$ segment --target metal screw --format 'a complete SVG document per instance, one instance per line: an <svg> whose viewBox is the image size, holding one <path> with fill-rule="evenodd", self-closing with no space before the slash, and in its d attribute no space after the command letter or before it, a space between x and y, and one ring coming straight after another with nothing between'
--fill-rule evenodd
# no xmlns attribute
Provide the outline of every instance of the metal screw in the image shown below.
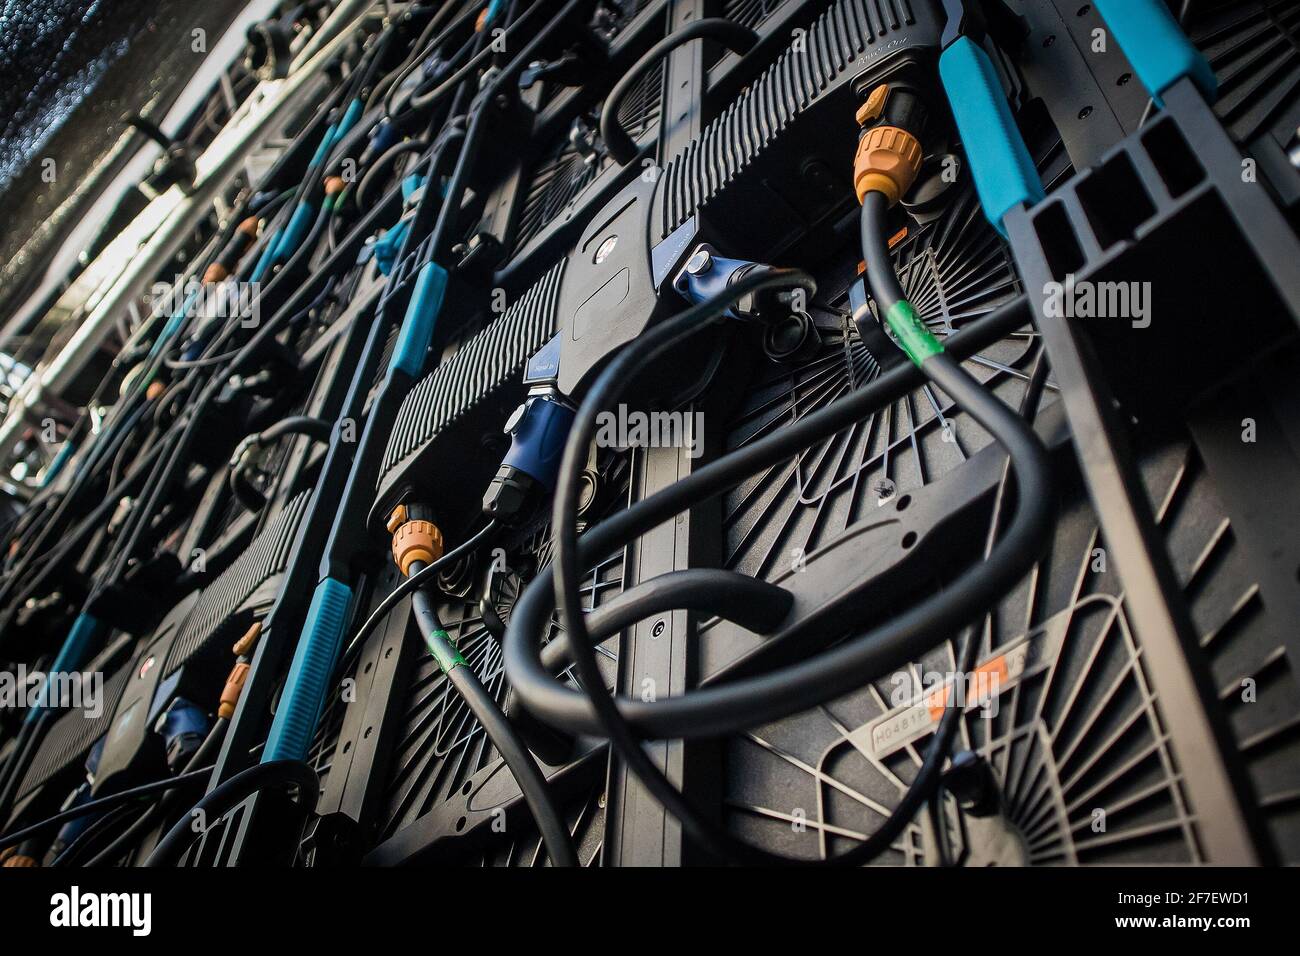
<svg viewBox="0 0 1300 956"><path fill-rule="evenodd" d="M710 270L712 263L712 258L708 250L702 248L695 251L688 261L686 267L688 274L698 276Z"/></svg>

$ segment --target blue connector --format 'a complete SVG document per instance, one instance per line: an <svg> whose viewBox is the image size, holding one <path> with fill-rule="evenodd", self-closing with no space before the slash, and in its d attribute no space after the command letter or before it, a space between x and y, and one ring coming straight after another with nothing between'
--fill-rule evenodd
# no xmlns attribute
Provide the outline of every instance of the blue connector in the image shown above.
<svg viewBox="0 0 1300 956"><path fill-rule="evenodd" d="M502 464L528 475L548 492L554 490L566 443L576 416L573 409L550 396L535 396L529 398L511 423L512 444Z"/></svg>
<svg viewBox="0 0 1300 956"><path fill-rule="evenodd" d="M752 261L726 258L721 256L708 244L701 244L696 247L674 279L673 286L677 292L690 302L698 304L723 293L731 285L756 270L765 270L770 267ZM758 296L751 294L742 297L724 312L727 317L740 320L750 320L760 318Z"/></svg>

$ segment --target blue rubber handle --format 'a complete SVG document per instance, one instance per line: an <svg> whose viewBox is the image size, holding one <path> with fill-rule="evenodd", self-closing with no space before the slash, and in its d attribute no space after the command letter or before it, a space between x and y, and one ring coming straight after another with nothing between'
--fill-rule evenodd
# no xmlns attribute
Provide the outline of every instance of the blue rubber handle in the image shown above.
<svg viewBox="0 0 1300 956"><path fill-rule="evenodd" d="M49 670L48 676L71 672L78 669L88 658L91 646L97 640L103 629L102 622L90 614L83 612L76 619ZM31 724L49 707L47 683L37 703L29 708L24 721Z"/></svg>
<svg viewBox="0 0 1300 956"><path fill-rule="evenodd" d="M1158 105L1162 105L1160 95L1177 81L1189 76L1211 102L1217 94L1217 80L1211 66L1189 40L1168 8L1161 0L1097 0L1097 8L1142 82Z"/></svg>
<svg viewBox="0 0 1300 956"><path fill-rule="evenodd" d="M305 760L311 744L348 619L353 592L348 585L334 578L325 578L318 583L308 610L303 632L299 639L262 758L263 763L286 759Z"/></svg>
<svg viewBox="0 0 1300 956"><path fill-rule="evenodd" d="M389 371L399 371L413 379L419 375L424 363L425 355L431 343L434 330L444 299L448 281L448 272L434 262L428 262L422 268L416 280L401 329L390 360Z"/></svg>
<svg viewBox="0 0 1300 956"><path fill-rule="evenodd" d="M992 63L985 51L967 37L961 37L942 53L939 64L940 75L951 105L985 214L994 227L1005 236L1003 219L1008 211L1021 204L1032 205L1045 198L1041 179L1013 117Z"/></svg>

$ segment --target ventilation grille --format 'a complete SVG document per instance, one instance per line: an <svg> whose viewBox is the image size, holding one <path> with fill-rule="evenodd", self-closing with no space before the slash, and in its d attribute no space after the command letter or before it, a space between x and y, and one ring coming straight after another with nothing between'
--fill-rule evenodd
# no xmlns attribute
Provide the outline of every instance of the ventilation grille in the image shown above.
<svg viewBox="0 0 1300 956"><path fill-rule="evenodd" d="M1193 447L1176 449L1165 455L1157 488L1164 493L1155 503L1175 570L1182 586L1218 696L1243 758L1265 819L1284 863L1300 862L1300 678L1284 641L1296 624L1267 614L1250 557L1238 542L1206 467Z"/></svg>
<svg viewBox="0 0 1300 956"><path fill-rule="evenodd" d="M128 658L128 663L104 679L102 709L99 716L90 718L77 709L69 710L58 717L46 734L18 792L20 797L25 795L78 759L83 759L88 749L107 729L132 669Z"/></svg>
<svg viewBox="0 0 1300 956"><path fill-rule="evenodd" d="M303 492L293 499L240 557L205 590L184 624L169 653L164 673L169 674L204 649L222 630L222 626L261 585L285 569L296 535L297 525L307 505L311 493Z"/></svg>
<svg viewBox="0 0 1300 956"><path fill-rule="evenodd" d="M761 24L780 4L771 0L727 0L724 9L724 17L747 27L753 28Z"/></svg>
<svg viewBox="0 0 1300 956"><path fill-rule="evenodd" d="M455 799L478 772L500 761L498 752L426 650L414 667L412 688L407 694L403 730L395 749L380 833L385 839L444 802ZM528 533L507 554L505 572L480 567L462 588L466 596L438 606L443 625L483 684L498 702L504 701L507 692L500 644L484 623L479 599L488 599L503 621L508 621L515 601L539 570L551 564L553 546L548 525ZM582 581L583 607L589 610L603 605L622 591L624 580L623 551L597 564ZM603 465L594 515L606 515L626 505L629 491L629 455L613 456ZM486 858L500 863L517 862L532 855L532 833L508 847L499 847ZM598 649L600 665L610 686L616 675L618 638L612 638ZM575 817L591 825L593 807L573 806ZM561 630L554 618L546 638L549 643ZM568 670L561 675L576 687ZM457 586L444 581L447 590Z"/></svg>
<svg viewBox="0 0 1300 956"><path fill-rule="evenodd" d="M964 813L947 797L940 815L920 813L878 861L900 865L1054 865L1200 862L1194 827L1136 640L1128 626L1115 578L1096 557L1099 538L1089 510L1081 505L1062 515L1051 553L977 632L983 666L1024 659L1023 672L1012 662L986 707L970 695L953 751L976 754L990 771L1000 808L985 816ZM910 667L818 709L733 742L729 751L728 785L731 826L740 834L804 859L833 857L855 846L878 828L917 774L938 715L925 692L956 669L957 645L950 640ZM910 725L925 722L927 732L885 744L882 728ZM805 827L794 829L790 821L803 818Z"/></svg>
<svg viewBox="0 0 1300 956"><path fill-rule="evenodd" d="M588 150L580 150L568 136L543 154L535 169L527 190L515 235L515 250L522 249L550 223L560 216L612 163L597 132L600 105L580 120L594 138ZM620 123L634 141L638 141L658 124L661 112L666 65L662 62L647 71L624 100L619 111Z"/></svg>
<svg viewBox="0 0 1300 956"><path fill-rule="evenodd" d="M792 548L808 553L839 536L848 526L869 516L895 495L935 481L988 443L989 437L936 388L927 385L796 455L790 462L751 477L727 494L724 518L726 567L767 578L787 570ZM987 223L973 194L966 194L937 221L913 230L893 250L903 288L931 331L941 340L1018 296L1018 280L1008 250ZM806 360L789 364L766 363L728 426L728 449L738 449L833 403L880 375L882 358L864 344L850 315L847 287L855 276L856 249L847 251L838 274L818 277L819 288L840 290L827 301L812 304L820 341ZM1037 334L1027 329L983 350L963 363L968 371L1013 407L1018 404L1037 350ZM897 347L882 337L882 346L895 354Z"/></svg>
<svg viewBox="0 0 1300 956"><path fill-rule="evenodd" d="M450 425L507 385L518 382L528 359L554 334L556 323L556 303L564 261L557 264L513 306L503 316L466 341L452 357L422 379L405 397L384 456L382 485L388 482L390 473Z"/></svg>
<svg viewBox="0 0 1300 956"><path fill-rule="evenodd" d="M919 23L911 0L842 0L815 21L806 34L804 52L787 51L695 141L675 157L664 172L664 217L661 235L668 235L742 172L796 117L855 65L856 59L874 44L888 41L896 34Z"/></svg>
<svg viewBox="0 0 1300 956"><path fill-rule="evenodd" d="M593 867L599 865L604 838L605 808L603 777L591 785L584 797L568 805L562 812L571 835L580 867ZM483 867L538 867L550 865L540 833L533 831L521 836L517 835L506 844L483 854L476 862Z"/></svg>
<svg viewBox="0 0 1300 956"><path fill-rule="evenodd" d="M1194 5L1188 26L1189 36L1207 58L1221 83L1215 109L1237 139L1246 142L1265 132L1275 133L1284 147L1294 138L1300 119L1300 0L1249 0L1245 2Z"/></svg>

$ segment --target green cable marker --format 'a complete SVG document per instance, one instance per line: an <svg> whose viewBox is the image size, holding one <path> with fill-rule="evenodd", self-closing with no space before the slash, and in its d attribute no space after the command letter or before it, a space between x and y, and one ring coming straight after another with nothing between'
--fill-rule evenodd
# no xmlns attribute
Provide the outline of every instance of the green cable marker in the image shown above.
<svg viewBox="0 0 1300 956"><path fill-rule="evenodd" d="M901 300L893 305L886 313L886 321L901 347L919 368L925 359L944 352L940 341L929 331L912 305L905 300Z"/></svg>
<svg viewBox="0 0 1300 956"><path fill-rule="evenodd" d="M440 628L434 630L426 642L432 655L442 671L446 674L456 667L467 663L446 631Z"/></svg>

